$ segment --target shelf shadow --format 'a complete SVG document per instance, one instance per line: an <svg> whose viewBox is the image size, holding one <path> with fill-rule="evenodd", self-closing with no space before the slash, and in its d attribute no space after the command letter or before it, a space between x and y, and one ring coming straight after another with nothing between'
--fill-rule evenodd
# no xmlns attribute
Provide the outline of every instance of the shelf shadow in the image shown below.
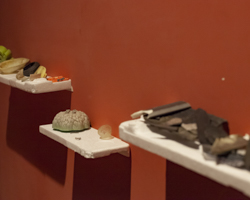
<svg viewBox="0 0 250 200"><path fill-rule="evenodd" d="M7 145L43 172L51 177L61 184L65 183L67 155L67 148L43 135L39 131L39 125L47 124L51 124L55 115L59 112L70 108L71 102L71 92L67 91L63 91L40 94L31 94L12 87L9 102L9 108L7 130Z"/></svg>
<svg viewBox="0 0 250 200"><path fill-rule="evenodd" d="M181 200L185 199L190 200L209 200L213 199L220 200L250 200L250 199L242 193L230 187L224 186L208 178L198 174L192 171L170 161L165 161L167 162L166 185L166 200Z"/></svg>
<svg viewBox="0 0 250 200"><path fill-rule="evenodd" d="M73 194L73 200L83 200L81 199L94 200L129 200L130 198L131 172L131 158L126 157L121 155L117 153L112 155L101 158L93 159L87 159L83 157L78 154L75 155L74 183Z"/></svg>

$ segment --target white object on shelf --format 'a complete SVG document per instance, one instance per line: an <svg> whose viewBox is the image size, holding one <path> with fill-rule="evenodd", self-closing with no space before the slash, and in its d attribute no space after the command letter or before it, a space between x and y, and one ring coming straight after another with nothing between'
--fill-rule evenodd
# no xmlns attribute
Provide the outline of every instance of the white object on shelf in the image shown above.
<svg viewBox="0 0 250 200"><path fill-rule="evenodd" d="M117 138L114 137L113 139L109 140L102 140L98 134L97 130L93 128L83 131L75 133L63 132L57 131L52 129L52 124L47 124L49 125L42 125L39 127L39 131L43 134L56 141L60 143L78 153L86 158L95 158L107 156L113 153L120 153L123 155L129 156L129 144L126 143Z"/></svg>
<svg viewBox="0 0 250 200"><path fill-rule="evenodd" d="M198 150L190 148L175 141L166 139L165 137L159 134L152 132L145 124L142 119L133 120L124 122L119 126L119 130L120 138L143 149L158 155L169 160L174 162L195 172L209 178L226 186L230 186L242 192L246 195L250 197L250 172L244 169L239 169L222 164L218 165L214 162L205 160L201 154L202 153Z"/></svg>
<svg viewBox="0 0 250 200"><path fill-rule="evenodd" d="M71 80L64 81L58 82L53 83L52 81L48 81L46 78L42 78L36 79L32 81L28 80L23 82L21 80L17 80L16 78L16 74L0 74L0 82L25 91L28 92L36 94L40 93L44 93L56 91L67 90L73 91L73 89L71 85Z"/></svg>

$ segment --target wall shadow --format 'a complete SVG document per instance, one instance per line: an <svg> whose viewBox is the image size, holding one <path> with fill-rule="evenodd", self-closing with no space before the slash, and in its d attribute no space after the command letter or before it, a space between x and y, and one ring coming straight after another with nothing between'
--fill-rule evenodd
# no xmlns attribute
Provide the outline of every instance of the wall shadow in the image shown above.
<svg viewBox="0 0 250 200"><path fill-rule="evenodd" d="M44 173L51 177L61 184L65 182L67 158L67 148L45 136L39 132L39 125L47 124L51 124L55 115L59 112L70 108L71 102L71 92L67 91L63 91L40 94L33 94L25 92L15 88L11 88L11 92L9 102L9 108L7 130L6 140L8 146L38 168Z"/></svg>
<svg viewBox="0 0 250 200"><path fill-rule="evenodd" d="M166 185L166 200L181 200L185 199L188 200L209 200L213 199L220 200L250 200L250 199L242 193L232 188L224 186L210 179L198 174L170 161L167 161Z"/></svg>
<svg viewBox="0 0 250 200"><path fill-rule="evenodd" d="M75 155L74 183L73 194L73 200L84 200L82 199L91 200L130 200L131 170L131 157L126 157L117 153L109 156L104 157L95 159L87 159L83 157L78 154Z"/></svg>

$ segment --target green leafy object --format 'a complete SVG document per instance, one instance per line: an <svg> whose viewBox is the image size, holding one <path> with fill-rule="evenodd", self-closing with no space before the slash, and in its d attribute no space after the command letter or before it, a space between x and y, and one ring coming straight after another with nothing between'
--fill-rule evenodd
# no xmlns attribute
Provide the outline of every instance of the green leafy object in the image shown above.
<svg viewBox="0 0 250 200"><path fill-rule="evenodd" d="M0 47L0 62L2 62L10 59L11 57L12 59L12 54L11 50L6 48L7 47L1 46Z"/></svg>

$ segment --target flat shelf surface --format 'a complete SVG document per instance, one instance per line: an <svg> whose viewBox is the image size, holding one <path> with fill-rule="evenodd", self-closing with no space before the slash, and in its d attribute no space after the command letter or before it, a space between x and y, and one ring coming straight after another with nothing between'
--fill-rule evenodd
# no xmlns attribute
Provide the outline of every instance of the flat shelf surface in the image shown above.
<svg viewBox="0 0 250 200"><path fill-rule="evenodd" d="M28 80L23 82L21 80L17 80L16 78L16 74L0 74L0 82L4 84L9 85L11 86L27 92L36 94L41 93L53 92L55 91L68 90L73 91L71 84L71 80L64 81L53 83L52 81L48 81L46 78L42 78L36 79L33 81Z"/></svg>
<svg viewBox="0 0 250 200"><path fill-rule="evenodd" d="M120 153L124 155L129 156L129 144L120 140L120 139L114 137L113 139L107 140L102 140L98 134L97 130L93 128L83 131L76 133L66 133L58 131L53 130L52 125L53 124L50 124L46 125L42 125L39 127L39 131L43 134L56 141L60 143L78 153L86 158L95 158L107 156L113 153Z"/></svg>
<svg viewBox="0 0 250 200"><path fill-rule="evenodd" d="M152 132L145 124L142 119L138 119L134 120L128 121L122 123L119 127L120 138L143 149L158 155L169 160L174 162L195 172L209 178L226 186L229 186L238 190L242 192L246 195L250 197L250 172L243 169L239 169L222 164L218 165L213 161L208 161L204 159L200 151L186 146L172 140L168 140L163 136L159 134Z"/></svg>

